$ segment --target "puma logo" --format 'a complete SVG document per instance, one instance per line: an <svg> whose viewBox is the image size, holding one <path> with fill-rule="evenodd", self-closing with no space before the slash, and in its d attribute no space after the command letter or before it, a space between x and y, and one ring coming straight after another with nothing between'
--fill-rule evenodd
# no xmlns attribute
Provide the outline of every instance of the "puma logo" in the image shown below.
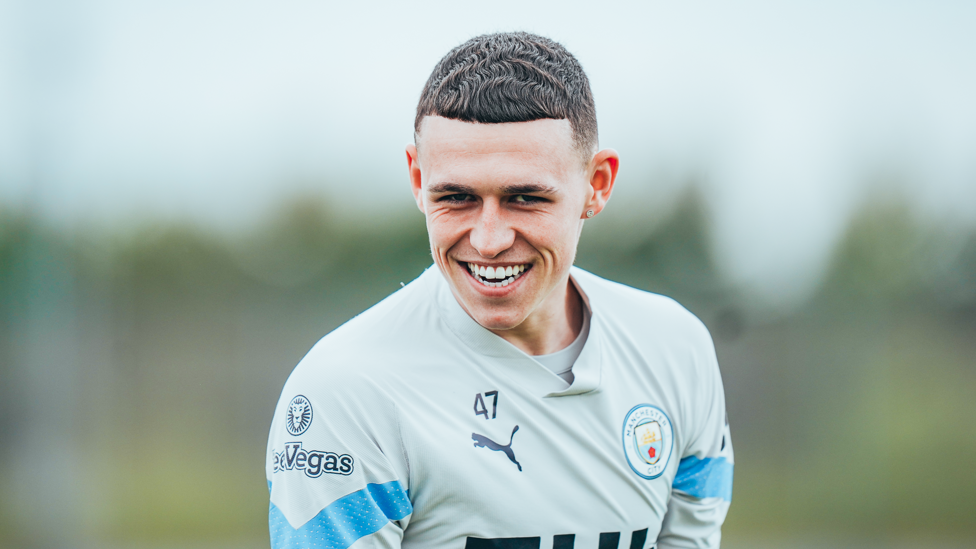
<svg viewBox="0 0 976 549"><path fill-rule="evenodd" d="M514 435L518 430L520 426L516 425L513 430L510 438L510 442L506 445L500 445L487 437L476 433L472 433L472 438L474 441L474 447L485 447L491 450L503 452L513 463L517 465L520 472L522 471L522 467L516 459L513 451L511 447Z"/></svg>

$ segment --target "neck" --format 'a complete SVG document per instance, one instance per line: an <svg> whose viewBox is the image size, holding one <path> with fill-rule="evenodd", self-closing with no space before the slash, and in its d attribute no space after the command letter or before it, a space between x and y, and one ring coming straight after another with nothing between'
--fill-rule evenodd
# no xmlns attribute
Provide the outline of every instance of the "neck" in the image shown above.
<svg viewBox="0 0 976 549"><path fill-rule="evenodd" d="M490 330L529 355L542 355L556 352L570 345L580 333L582 327L583 311L582 298L568 276L527 319L516 327L506 330Z"/></svg>

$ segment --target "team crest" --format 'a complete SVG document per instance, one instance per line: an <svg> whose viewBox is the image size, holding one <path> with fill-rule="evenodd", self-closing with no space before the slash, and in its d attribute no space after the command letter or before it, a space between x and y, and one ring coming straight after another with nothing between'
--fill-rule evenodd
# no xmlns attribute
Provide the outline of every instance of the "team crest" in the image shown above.
<svg viewBox="0 0 976 549"><path fill-rule="evenodd" d="M302 395L298 395L291 400L286 411L286 429L289 434L296 436L303 434L309 427L312 421L312 408L308 399Z"/></svg>
<svg viewBox="0 0 976 549"><path fill-rule="evenodd" d="M646 479L654 479L661 475L668 465L673 449L673 427L667 415L658 407L646 404L641 404L631 409L626 416L623 425L623 442L624 452L629 465L636 474Z"/></svg>

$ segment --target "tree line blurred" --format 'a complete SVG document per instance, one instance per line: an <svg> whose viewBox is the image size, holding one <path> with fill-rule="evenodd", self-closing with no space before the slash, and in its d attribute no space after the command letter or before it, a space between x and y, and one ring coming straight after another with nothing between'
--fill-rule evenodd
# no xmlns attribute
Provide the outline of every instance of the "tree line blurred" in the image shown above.
<svg viewBox="0 0 976 549"><path fill-rule="evenodd" d="M264 458L268 424L282 384L295 364L317 339L414 278L431 263L422 215L414 211L370 219L306 199L243 234L219 234L191 226L150 224L130 231L59 230L31 216L0 209L0 546L77 546L77 540L113 544L139 542L265 544L267 503ZM883 201L862 208L839 241L820 284L800 305L770 307L754 290L735 286L716 265L705 203L693 189L678 199L667 214L650 216L633 208L592 220L585 231L576 264L601 276L676 298L710 326L723 372L737 461L733 503L725 531L727 545L754 539L818 539L826 533L869 539L976 540L976 475L972 471L976 446L976 231L921 222L904 203Z"/></svg>

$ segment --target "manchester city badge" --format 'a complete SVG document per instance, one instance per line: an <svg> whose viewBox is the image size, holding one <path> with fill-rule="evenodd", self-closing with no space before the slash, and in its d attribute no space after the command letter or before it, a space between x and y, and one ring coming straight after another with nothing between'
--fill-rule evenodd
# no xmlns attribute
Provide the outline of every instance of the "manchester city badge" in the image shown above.
<svg viewBox="0 0 976 549"><path fill-rule="evenodd" d="M661 475L668 465L673 449L673 428L669 418L661 408L647 404L641 404L633 408L627 413L623 425L623 450L628 463L635 473L645 479L654 479Z"/></svg>

